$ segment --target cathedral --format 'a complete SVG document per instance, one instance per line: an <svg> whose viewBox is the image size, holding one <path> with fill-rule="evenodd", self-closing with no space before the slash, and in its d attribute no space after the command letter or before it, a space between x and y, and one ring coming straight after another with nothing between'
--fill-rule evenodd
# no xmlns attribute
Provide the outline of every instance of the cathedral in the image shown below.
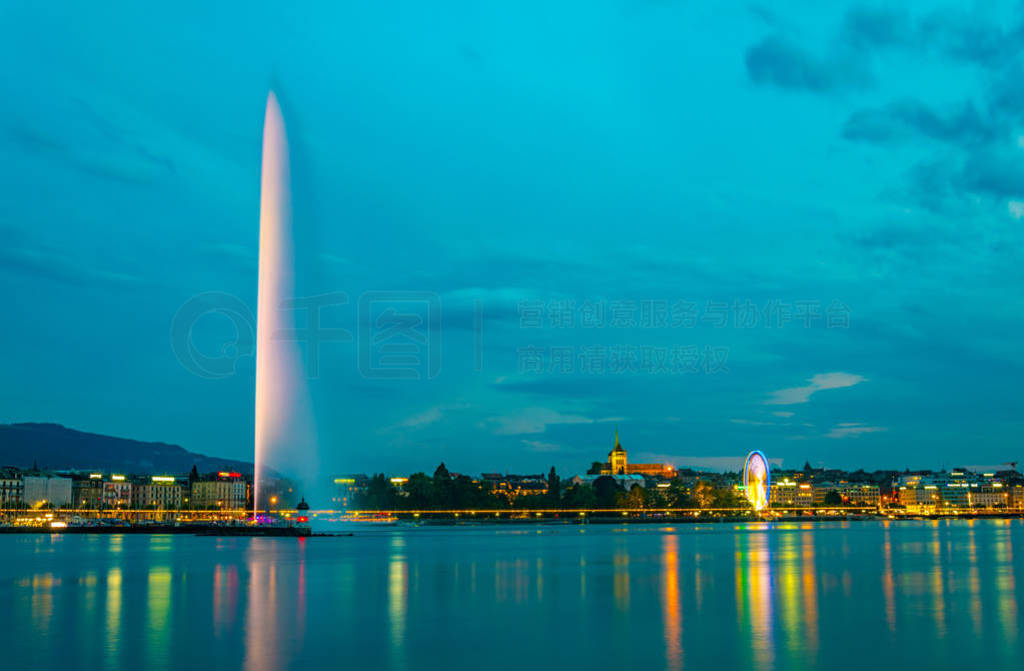
<svg viewBox="0 0 1024 671"><path fill-rule="evenodd" d="M622 475L635 474L653 477L670 478L674 476L674 470L672 466L665 464L629 464L627 458L627 453L620 443L617 429L616 429L614 446L608 454L608 461L600 465L599 472L594 474L605 475Z"/></svg>

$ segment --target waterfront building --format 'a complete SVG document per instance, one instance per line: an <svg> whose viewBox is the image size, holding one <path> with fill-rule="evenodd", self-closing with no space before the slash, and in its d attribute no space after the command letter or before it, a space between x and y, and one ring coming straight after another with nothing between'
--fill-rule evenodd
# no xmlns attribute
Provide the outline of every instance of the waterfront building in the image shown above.
<svg viewBox="0 0 1024 671"><path fill-rule="evenodd" d="M786 478L772 483L770 491L770 502L773 507L811 507L814 503L814 497L812 485L808 483L798 482L790 478Z"/></svg>
<svg viewBox="0 0 1024 671"><path fill-rule="evenodd" d="M32 475L24 475L23 480L23 502L32 508L44 506L51 507L57 507L68 506L71 502L72 479L46 474L37 473Z"/></svg>
<svg viewBox="0 0 1024 671"><path fill-rule="evenodd" d="M536 496L548 494L549 488L545 475L503 475L496 473L485 473L480 476L482 481L490 486L490 491L496 495L503 496L511 501L520 496Z"/></svg>
<svg viewBox="0 0 1024 671"><path fill-rule="evenodd" d="M132 485L132 509L178 510L182 507L184 496L184 488L174 476L151 476L149 480L141 479Z"/></svg>
<svg viewBox="0 0 1024 671"><path fill-rule="evenodd" d="M569 480L569 484L575 485L584 484L593 485L596 480L601 477L611 477L621 487L627 492L637 486L646 488L647 484L646 478L639 474L588 474L586 475L577 475Z"/></svg>
<svg viewBox="0 0 1024 671"><path fill-rule="evenodd" d="M193 482L191 486L190 504L193 509L208 510L218 509L225 510L239 510L247 508L248 492L248 485L239 473L233 472L219 472L213 477Z"/></svg>
<svg viewBox="0 0 1024 671"><path fill-rule="evenodd" d="M880 489L878 485L857 483L842 483L837 490L846 505L871 506L878 506L880 503Z"/></svg>
<svg viewBox="0 0 1024 671"><path fill-rule="evenodd" d="M72 503L74 508L92 510L99 509L102 503L103 493L103 475L99 473L90 473L73 478L72 485Z"/></svg>
<svg viewBox="0 0 1024 671"><path fill-rule="evenodd" d="M331 481L330 492L330 500L332 508L341 509L347 508L355 499L356 496L366 491L369 485L369 479L367 475L363 474L350 474L333 477Z"/></svg>
<svg viewBox="0 0 1024 671"><path fill-rule="evenodd" d="M132 504L132 483L127 479L125 475L115 474L110 476L109 480L103 482L103 488L101 498L101 505L105 508L129 508Z"/></svg>
<svg viewBox="0 0 1024 671"><path fill-rule="evenodd" d="M971 508L990 509L1008 508L1011 507L1010 494L1009 489L999 482L991 482L979 485L976 489L972 488L969 493L970 497Z"/></svg>
<svg viewBox="0 0 1024 671"><path fill-rule="evenodd" d="M8 509L21 507L23 499L23 481L20 472L12 468L0 469L0 508L4 508Z"/></svg>

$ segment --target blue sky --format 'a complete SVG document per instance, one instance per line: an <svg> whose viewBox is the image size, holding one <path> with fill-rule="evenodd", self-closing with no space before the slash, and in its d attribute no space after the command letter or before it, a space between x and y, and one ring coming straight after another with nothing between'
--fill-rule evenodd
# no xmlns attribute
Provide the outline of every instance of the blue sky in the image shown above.
<svg viewBox="0 0 1024 671"><path fill-rule="evenodd" d="M349 301L323 310L323 324L360 336L359 297L386 312L399 295L441 309L417 379L393 379L357 366L365 339L323 343L309 384L324 468L357 472L430 470L442 458L453 471L579 471L608 452L616 425L632 458L722 469L757 447L784 464L882 468L994 465L1018 459L1024 426L1021 347L1024 214L1024 11L1019 3L913 3L895 12L877 4L767 4L616 0L569 3L302 3L176 3L163 8L126 3L5 3L0 10L2 189L0 281L7 317L1 330L0 421L54 421L85 430L180 444L191 450L241 459L252 455L253 365L223 309L194 320L194 344L209 357L228 357L229 376L196 375L171 348L174 317L195 296L217 291L255 309L261 127L267 90L274 85L283 99L292 148L299 294L345 293ZM606 311L603 328L580 323L590 309Z"/></svg>

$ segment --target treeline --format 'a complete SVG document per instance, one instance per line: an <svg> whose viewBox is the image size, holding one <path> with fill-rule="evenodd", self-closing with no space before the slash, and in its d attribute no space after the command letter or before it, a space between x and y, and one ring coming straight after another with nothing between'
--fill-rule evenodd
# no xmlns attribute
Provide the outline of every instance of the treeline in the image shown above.
<svg viewBox="0 0 1024 671"><path fill-rule="evenodd" d="M376 474L370 479L367 489L355 496L354 508L364 510L449 510L504 509L516 510L628 508L634 509L675 508L734 508L747 506L746 500L735 493L732 487L715 485L708 480L698 480L692 490L678 480L671 480L665 488L646 488L635 485L628 492L611 476L598 477L593 483L571 484L563 489L553 467L547 476L548 490L546 494L511 494L504 490L494 490L489 482L475 482L466 475L452 476L442 463L431 477L422 472L411 475L400 491L384 474Z"/></svg>

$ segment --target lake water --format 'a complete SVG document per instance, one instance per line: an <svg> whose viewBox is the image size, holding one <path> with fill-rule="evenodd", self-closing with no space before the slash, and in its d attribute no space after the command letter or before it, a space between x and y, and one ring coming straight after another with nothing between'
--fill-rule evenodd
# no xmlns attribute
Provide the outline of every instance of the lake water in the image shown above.
<svg viewBox="0 0 1024 671"><path fill-rule="evenodd" d="M0 657L3 669L189 669L489 669L837 669L911 664L912 668L1020 668L1024 524L1019 520L983 521L745 525L623 526L346 527L355 537L297 539L207 538L184 536L78 536L0 535Z"/></svg>

